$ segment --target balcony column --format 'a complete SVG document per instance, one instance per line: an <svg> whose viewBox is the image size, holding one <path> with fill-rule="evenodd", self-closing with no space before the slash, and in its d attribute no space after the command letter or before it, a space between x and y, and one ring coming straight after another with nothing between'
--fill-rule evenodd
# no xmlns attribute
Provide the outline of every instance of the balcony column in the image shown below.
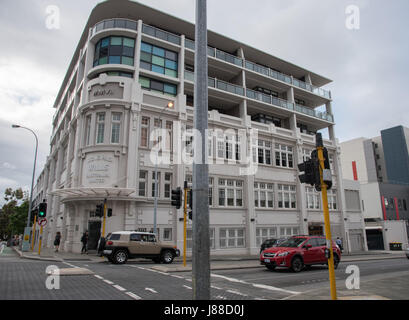
<svg viewBox="0 0 409 320"><path fill-rule="evenodd" d="M135 49L134 58L135 56L134 65L135 66L134 79L137 83L139 79L139 72L140 68L139 67L139 63L141 54L141 50L142 32L143 24L142 20L138 20L137 31L137 36L135 45Z"/></svg>
<svg viewBox="0 0 409 320"><path fill-rule="evenodd" d="M87 90L88 79L87 75L89 71L93 68L93 59L95 50L95 46L92 42L88 42L85 61L84 70L84 80L82 90L80 105L84 104L89 101L88 100L88 88Z"/></svg>
<svg viewBox="0 0 409 320"><path fill-rule="evenodd" d="M312 85L312 82L310 74L309 73L305 75L305 82L308 84Z"/></svg>
<svg viewBox="0 0 409 320"><path fill-rule="evenodd" d="M297 134L296 130L297 128L296 113L291 113L293 114L289 117L290 129L294 131L295 137ZM287 90L287 101L289 101L291 103L295 104L294 90L292 87Z"/></svg>
<svg viewBox="0 0 409 320"><path fill-rule="evenodd" d="M335 144L336 142L336 138L335 134L334 125L329 125L328 128L329 139ZM333 115L332 110L332 104L329 100L326 104L326 113L329 114Z"/></svg>
<svg viewBox="0 0 409 320"><path fill-rule="evenodd" d="M180 80L180 82L178 88L178 95L184 95L184 76L185 56L185 35L181 35L181 49L179 53L178 70L178 77Z"/></svg>

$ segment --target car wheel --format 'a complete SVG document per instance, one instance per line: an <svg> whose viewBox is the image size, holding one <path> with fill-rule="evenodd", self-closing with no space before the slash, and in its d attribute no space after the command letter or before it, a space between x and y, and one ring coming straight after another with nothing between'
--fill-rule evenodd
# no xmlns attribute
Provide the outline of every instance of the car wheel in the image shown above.
<svg viewBox="0 0 409 320"><path fill-rule="evenodd" d="M266 264L266 268L272 271L274 271L276 267L270 264Z"/></svg>
<svg viewBox="0 0 409 320"><path fill-rule="evenodd" d="M119 250L114 253L113 260L115 264L122 264L126 263L126 262L128 258L127 252L124 250Z"/></svg>
<svg viewBox="0 0 409 320"><path fill-rule="evenodd" d="M172 263L174 258L174 257L173 253L169 250L166 250L162 252L161 259L163 263L168 264Z"/></svg>
<svg viewBox="0 0 409 320"><path fill-rule="evenodd" d="M291 269L295 272L301 272L304 267L304 265L302 259L300 257L296 257L292 260L291 265Z"/></svg>

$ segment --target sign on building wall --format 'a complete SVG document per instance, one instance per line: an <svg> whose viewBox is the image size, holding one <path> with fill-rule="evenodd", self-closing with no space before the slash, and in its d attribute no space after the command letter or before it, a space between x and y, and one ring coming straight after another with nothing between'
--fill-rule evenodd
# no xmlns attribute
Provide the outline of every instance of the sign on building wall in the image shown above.
<svg viewBox="0 0 409 320"><path fill-rule="evenodd" d="M89 97L88 101L91 101L103 99L123 99L123 87L122 87L117 83L108 83L104 85L93 85L89 91Z"/></svg>
<svg viewBox="0 0 409 320"><path fill-rule="evenodd" d="M115 174L117 166L117 159L113 155L100 153L92 153L87 155L83 163L83 186L97 186L103 187L112 185L113 181L115 178L114 174Z"/></svg>

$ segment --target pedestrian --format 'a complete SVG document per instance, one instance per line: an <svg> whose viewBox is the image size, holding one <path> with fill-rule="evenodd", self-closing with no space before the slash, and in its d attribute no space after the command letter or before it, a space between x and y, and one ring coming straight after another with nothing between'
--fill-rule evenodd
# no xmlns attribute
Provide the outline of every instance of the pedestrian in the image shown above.
<svg viewBox="0 0 409 320"><path fill-rule="evenodd" d="M81 254L83 254L85 252L87 255L88 253L87 245L88 241L88 231L85 231L81 239L81 241L83 244L82 251L81 249Z"/></svg>
<svg viewBox="0 0 409 320"><path fill-rule="evenodd" d="M61 233L59 232L57 232L56 235L54 242L55 248L55 252L58 252L61 239Z"/></svg>
<svg viewBox="0 0 409 320"><path fill-rule="evenodd" d="M342 252L343 251L342 240L338 237L337 236L336 243L341 251Z"/></svg>

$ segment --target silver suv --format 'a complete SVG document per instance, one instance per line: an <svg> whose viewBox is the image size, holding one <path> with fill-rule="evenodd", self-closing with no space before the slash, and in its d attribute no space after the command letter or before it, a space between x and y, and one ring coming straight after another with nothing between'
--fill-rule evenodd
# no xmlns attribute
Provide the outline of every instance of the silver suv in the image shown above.
<svg viewBox="0 0 409 320"><path fill-rule="evenodd" d="M117 264L124 264L128 259L137 258L142 258L151 259L156 263L162 263L169 264L173 262L174 258L180 256L180 251L174 246L156 241L156 237L154 233L130 231L118 231L109 235L105 241L105 244L103 252L103 256L107 257L110 262Z"/></svg>

